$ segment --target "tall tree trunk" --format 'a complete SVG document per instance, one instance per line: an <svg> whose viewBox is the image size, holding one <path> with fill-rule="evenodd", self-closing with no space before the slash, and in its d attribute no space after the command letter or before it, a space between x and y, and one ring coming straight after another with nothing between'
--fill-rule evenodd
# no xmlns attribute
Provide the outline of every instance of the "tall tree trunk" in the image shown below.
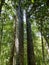
<svg viewBox="0 0 49 65"><path fill-rule="evenodd" d="M0 32L0 58L1 56L1 48L2 44L3 32L3 21L1 16L1 12L3 4L4 4L5 0L1 0L0 3L0 21L1 25ZM0 61L1 63L1 59Z"/></svg>
<svg viewBox="0 0 49 65"><path fill-rule="evenodd" d="M26 22L27 28L26 26L27 30L27 51L28 61L28 65L36 65L35 62L34 49L32 36L31 25L31 23L29 21L29 17L26 11Z"/></svg>
<svg viewBox="0 0 49 65"><path fill-rule="evenodd" d="M13 65L13 63L14 51L15 44L13 44L13 47L11 49L11 53L9 61L9 65Z"/></svg>
<svg viewBox="0 0 49 65"><path fill-rule="evenodd" d="M8 64L6 65L15 65L17 63L15 62L16 60L14 56L16 56L13 54L15 54L17 50L16 46L17 42L16 41L17 37L16 39L17 34L16 29L17 25L16 22L17 24L17 19L15 15L14 17L15 21L14 22L14 31L13 35L14 33L12 44L13 42L10 54L10 58Z"/></svg>
<svg viewBox="0 0 49 65"><path fill-rule="evenodd" d="M43 26L43 21L41 19L41 38L42 50L42 54L43 58L42 56L43 59L42 59L44 63L45 58L44 57L44 49L43 38L43 28L42 30Z"/></svg>
<svg viewBox="0 0 49 65"><path fill-rule="evenodd" d="M19 0L19 4L17 10L19 23L18 26L19 26L18 30L19 28L18 32L19 30L18 35L19 45L19 49L18 56L19 54L18 60L18 64L16 65L24 65L24 41L23 43L24 39L24 33L23 20L23 11L21 6L21 2L23 1Z"/></svg>
<svg viewBox="0 0 49 65"><path fill-rule="evenodd" d="M1 45L2 41L3 29L3 22L1 17L1 13L2 7L5 1L6 0L1 0L0 3L1 1L0 6L0 21L2 25L2 28L0 30L0 55L1 53Z"/></svg>
<svg viewBox="0 0 49 65"><path fill-rule="evenodd" d="M17 19L18 19L16 14L15 21L15 47L16 57L15 55L16 59L15 57L14 60L16 63L15 64L17 65L19 64L19 45L18 34L18 23ZM14 64L13 64L13 65L14 65Z"/></svg>
<svg viewBox="0 0 49 65"><path fill-rule="evenodd" d="M1 24L0 35L0 55L1 53L1 46L2 42L3 30L3 21L1 19L2 23L1 21L2 26Z"/></svg>
<svg viewBox="0 0 49 65"><path fill-rule="evenodd" d="M9 64L9 65L13 65L13 61L15 48L15 43L16 39L15 41L16 37L16 20L14 23L14 37L12 43L13 43L12 46L10 55ZM16 18L16 17L15 16L15 18Z"/></svg>

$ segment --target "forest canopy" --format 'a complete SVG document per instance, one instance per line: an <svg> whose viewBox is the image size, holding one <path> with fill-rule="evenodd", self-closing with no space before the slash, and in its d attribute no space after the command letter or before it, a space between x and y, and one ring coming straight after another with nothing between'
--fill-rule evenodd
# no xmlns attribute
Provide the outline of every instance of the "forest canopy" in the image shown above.
<svg viewBox="0 0 49 65"><path fill-rule="evenodd" d="M0 65L49 65L49 0L0 0Z"/></svg>

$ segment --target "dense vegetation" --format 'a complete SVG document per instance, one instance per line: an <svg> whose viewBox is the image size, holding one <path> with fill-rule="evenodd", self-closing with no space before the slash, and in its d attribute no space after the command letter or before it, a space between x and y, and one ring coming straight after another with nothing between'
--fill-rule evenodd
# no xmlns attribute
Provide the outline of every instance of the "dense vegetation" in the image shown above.
<svg viewBox="0 0 49 65"><path fill-rule="evenodd" d="M49 0L0 0L0 65L49 65Z"/></svg>

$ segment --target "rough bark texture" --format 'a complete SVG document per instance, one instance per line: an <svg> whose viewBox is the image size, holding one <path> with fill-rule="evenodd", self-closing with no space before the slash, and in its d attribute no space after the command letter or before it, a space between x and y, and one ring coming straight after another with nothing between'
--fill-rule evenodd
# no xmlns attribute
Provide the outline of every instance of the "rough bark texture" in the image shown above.
<svg viewBox="0 0 49 65"><path fill-rule="evenodd" d="M26 19L27 31L27 51L28 61L28 65L37 65L35 63L34 50L33 41L32 36L31 25L29 21L29 18L26 12Z"/></svg>

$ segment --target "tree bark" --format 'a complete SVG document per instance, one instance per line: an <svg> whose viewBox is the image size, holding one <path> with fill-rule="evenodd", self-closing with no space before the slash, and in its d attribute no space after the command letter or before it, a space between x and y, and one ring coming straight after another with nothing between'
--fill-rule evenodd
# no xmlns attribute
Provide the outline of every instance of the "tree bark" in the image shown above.
<svg viewBox="0 0 49 65"><path fill-rule="evenodd" d="M45 58L44 55L44 49L43 38L43 28L42 30L43 25L43 21L41 19L41 38L42 50L42 58L44 59L42 59L44 63Z"/></svg>
<svg viewBox="0 0 49 65"><path fill-rule="evenodd" d="M28 61L28 65L36 65L35 62L34 49L32 36L31 25L31 23L29 21L29 16L27 15L27 11L26 13L26 26L27 30L26 28L27 32L27 53Z"/></svg>
<svg viewBox="0 0 49 65"><path fill-rule="evenodd" d="M19 25L18 29L19 33L18 31L18 37L19 45L19 49L18 56L19 54L18 58L18 62L17 65L24 65L24 33L23 20L23 11L21 5L21 0L19 0L18 4L19 3L17 10L18 18L19 22L18 27Z"/></svg>
<svg viewBox="0 0 49 65"><path fill-rule="evenodd" d="M9 65L13 65L13 63L14 51L15 44L14 44L11 50L11 55L9 61Z"/></svg>

